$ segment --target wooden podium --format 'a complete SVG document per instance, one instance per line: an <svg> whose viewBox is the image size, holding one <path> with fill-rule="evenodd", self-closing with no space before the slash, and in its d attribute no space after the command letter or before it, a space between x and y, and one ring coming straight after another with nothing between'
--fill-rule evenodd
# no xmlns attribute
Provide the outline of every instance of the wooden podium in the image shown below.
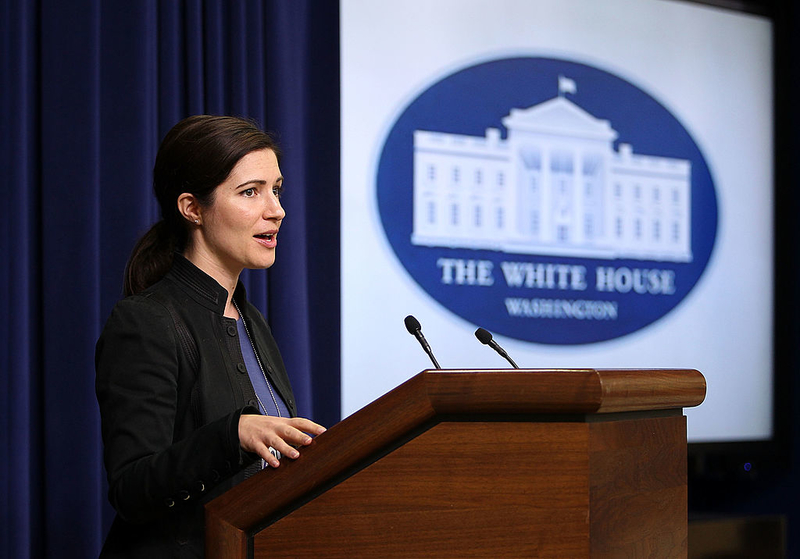
<svg viewBox="0 0 800 559"><path fill-rule="evenodd" d="M550 557L554 558L687 557L687 457L686 420L681 408L699 405L705 397L705 378L696 370L502 370L424 371L317 437L295 462L284 458L279 469L262 471L206 505L206 552L209 559L285 557Z"/></svg>

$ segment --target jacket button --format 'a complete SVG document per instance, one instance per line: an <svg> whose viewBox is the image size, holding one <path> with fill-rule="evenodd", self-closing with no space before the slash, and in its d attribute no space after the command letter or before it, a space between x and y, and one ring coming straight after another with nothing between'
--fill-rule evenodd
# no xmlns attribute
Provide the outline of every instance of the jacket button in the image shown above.
<svg viewBox="0 0 800 559"><path fill-rule="evenodd" d="M237 331L236 327L232 326L228 326L227 328L227 332L230 336L234 337L237 335Z"/></svg>
<svg viewBox="0 0 800 559"><path fill-rule="evenodd" d="M252 407L258 407L257 402L256 400L252 399L251 399L248 401L248 405Z"/></svg>
<svg viewBox="0 0 800 559"><path fill-rule="evenodd" d="M189 492L184 490L178 493L178 497L185 501L189 500L190 496Z"/></svg>
<svg viewBox="0 0 800 559"><path fill-rule="evenodd" d="M203 482L201 481L197 481L195 484L195 488L197 492L201 493L205 491L205 486Z"/></svg>
<svg viewBox="0 0 800 559"><path fill-rule="evenodd" d="M165 499L164 503L166 507L170 508L174 507L175 503L173 499L168 498L166 499Z"/></svg>
<svg viewBox="0 0 800 559"><path fill-rule="evenodd" d="M237 366L237 368L240 373L246 373L247 371L246 367L244 363L238 363Z"/></svg>

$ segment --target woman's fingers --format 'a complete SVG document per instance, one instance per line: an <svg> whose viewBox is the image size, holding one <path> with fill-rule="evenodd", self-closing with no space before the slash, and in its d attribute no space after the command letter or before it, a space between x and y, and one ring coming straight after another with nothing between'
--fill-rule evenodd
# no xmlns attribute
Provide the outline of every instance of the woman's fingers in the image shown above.
<svg viewBox="0 0 800 559"><path fill-rule="evenodd" d="M314 422L304 418L293 418L288 420L292 426L301 431L315 435L319 435L326 431L324 427Z"/></svg>
<svg viewBox="0 0 800 559"><path fill-rule="evenodd" d="M260 444L257 449L256 453L271 467L276 468L280 465L278 458L270 452L269 448L265 444Z"/></svg>
<svg viewBox="0 0 800 559"><path fill-rule="evenodd" d="M300 453L294 447L309 445L313 439L309 434L318 435L324 432L325 428L305 418L278 418L270 416L266 416L245 414L240 417L239 426L239 432L240 444L244 450L256 453L272 467L278 467L280 461L270 452L271 448L290 458L298 458Z"/></svg>

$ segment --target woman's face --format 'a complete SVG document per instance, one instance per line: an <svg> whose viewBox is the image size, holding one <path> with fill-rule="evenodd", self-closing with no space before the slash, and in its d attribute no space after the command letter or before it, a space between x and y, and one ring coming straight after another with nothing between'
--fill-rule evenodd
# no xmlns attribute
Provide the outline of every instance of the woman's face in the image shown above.
<svg viewBox="0 0 800 559"><path fill-rule="evenodd" d="M282 188L283 178L274 152L268 148L247 154L236 164L228 178L215 189L213 201L210 207L203 209L197 241L204 246L193 247L202 251L205 256L229 271L238 274L243 268L258 269L270 267L274 263L278 231L285 215L279 199Z"/></svg>

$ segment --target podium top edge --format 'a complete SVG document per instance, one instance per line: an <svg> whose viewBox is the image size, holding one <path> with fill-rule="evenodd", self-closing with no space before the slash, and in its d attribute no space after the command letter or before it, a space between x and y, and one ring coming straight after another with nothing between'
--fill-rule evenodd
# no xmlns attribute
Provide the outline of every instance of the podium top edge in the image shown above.
<svg viewBox="0 0 800 559"><path fill-rule="evenodd" d="M706 380L697 369L604 369L576 368L572 369L461 369L425 370L419 374L435 411L441 413L603 413L683 408L700 405L706 396Z"/></svg>

